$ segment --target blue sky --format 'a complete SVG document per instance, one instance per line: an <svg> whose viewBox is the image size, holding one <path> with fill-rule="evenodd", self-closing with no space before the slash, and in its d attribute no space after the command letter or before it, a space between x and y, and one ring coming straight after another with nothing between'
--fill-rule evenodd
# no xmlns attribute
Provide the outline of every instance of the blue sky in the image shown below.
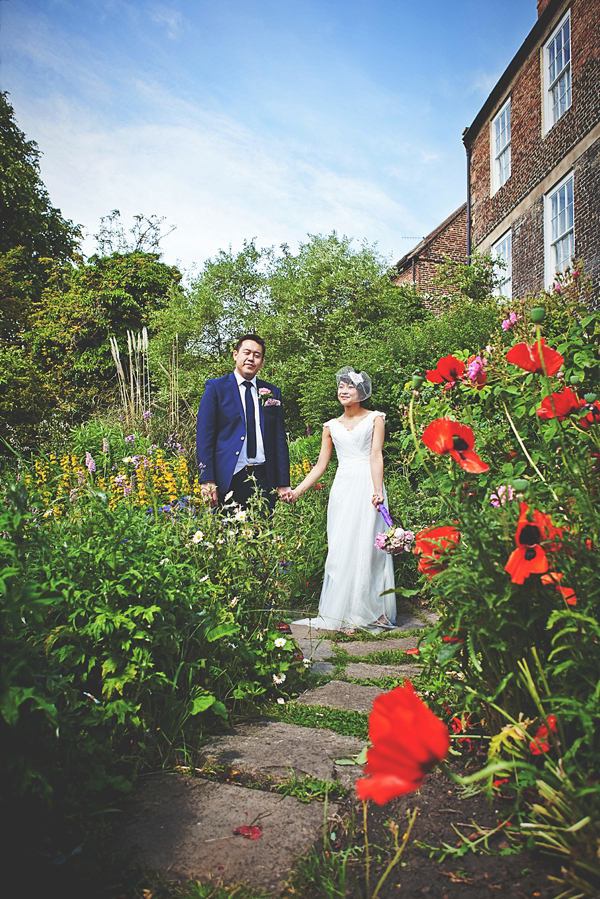
<svg viewBox="0 0 600 899"><path fill-rule="evenodd" d="M466 197L466 162L461 136L536 21L536 0L465 0L159 0L0 0L0 85L9 92L19 126L42 150L42 175L54 205L85 229L84 251L91 254L101 217L118 207L127 226L136 213L163 215L177 229L162 242L164 259L189 271L223 249L241 250L244 239L256 238L259 246L287 244L293 249L310 234L337 232L373 244L393 263L460 206Z"/></svg>

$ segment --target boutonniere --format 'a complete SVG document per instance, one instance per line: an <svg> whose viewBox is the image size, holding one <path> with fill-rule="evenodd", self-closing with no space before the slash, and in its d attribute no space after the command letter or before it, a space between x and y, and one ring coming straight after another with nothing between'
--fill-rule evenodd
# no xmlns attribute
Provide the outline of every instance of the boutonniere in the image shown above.
<svg viewBox="0 0 600 899"><path fill-rule="evenodd" d="M263 387L258 389L258 393L260 401L263 406L281 406L281 401L273 397L272 392L269 388Z"/></svg>

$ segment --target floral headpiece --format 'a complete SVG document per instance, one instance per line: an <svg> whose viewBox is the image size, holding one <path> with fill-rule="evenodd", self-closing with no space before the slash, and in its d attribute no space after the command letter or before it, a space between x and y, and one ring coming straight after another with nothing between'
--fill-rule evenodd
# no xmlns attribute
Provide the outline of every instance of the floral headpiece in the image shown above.
<svg viewBox="0 0 600 899"><path fill-rule="evenodd" d="M360 372L356 372L351 366L345 366L336 373L336 382L339 388L340 381L350 384L356 388L358 392L359 401L367 400L371 395L372 391L372 383L370 378L364 371Z"/></svg>

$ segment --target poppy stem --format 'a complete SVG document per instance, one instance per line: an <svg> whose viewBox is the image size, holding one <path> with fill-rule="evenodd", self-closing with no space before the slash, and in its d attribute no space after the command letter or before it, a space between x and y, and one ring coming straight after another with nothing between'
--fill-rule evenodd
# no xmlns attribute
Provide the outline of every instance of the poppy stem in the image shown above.
<svg viewBox="0 0 600 899"><path fill-rule="evenodd" d="M369 896L370 888L370 860L368 836L368 822L367 818L368 806L368 800L363 800L363 823L365 846L366 876L366 885L367 897Z"/></svg>
<svg viewBox="0 0 600 899"><path fill-rule="evenodd" d="M420 443L416 433L416 429L414 419L414 395L410 401L408 413L410 429L412 434L416 450L420 460L431 481L435 486L440 497L449 507L452 513L458 517L458 516L451 502L438 482L435 475L429 468L424 455L421 449Z"/></svg>
<svg viewBox="0 0 600 899"><path fill-rule="evenodd" d="M506 417L516 437L519 444L530 464L542 481L546 484L546 479L537 466L530 455L519 433L509 412L505 401L503 399L502 403ZM555 500L558 502L558 498L554 490L550 487L551 492Z"/></svg>
<svg viewBox="0 0 600 899"><path fill-rule="evenodd" d="M401 845L398 845L398 826L394 824L394 839L396 851L394 856L389 863L381 876L373 893L370 899L377 899L380 889L391 871L399 861L409 840L419 809L417 806L410 815L408 825L406 830L402 837Z"/></svg>

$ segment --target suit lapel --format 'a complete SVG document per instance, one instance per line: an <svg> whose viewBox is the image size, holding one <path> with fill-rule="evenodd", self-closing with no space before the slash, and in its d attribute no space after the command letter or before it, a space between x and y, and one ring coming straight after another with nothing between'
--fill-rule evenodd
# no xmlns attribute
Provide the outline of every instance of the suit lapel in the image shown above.
<svg viewBox="0 0 600 899"><path fill-rule="evenodd" d="M229 376L229 387L236 407L243 422L245 422L245 416L240 396L240 392L237 381L233 372Z"/></svg>

